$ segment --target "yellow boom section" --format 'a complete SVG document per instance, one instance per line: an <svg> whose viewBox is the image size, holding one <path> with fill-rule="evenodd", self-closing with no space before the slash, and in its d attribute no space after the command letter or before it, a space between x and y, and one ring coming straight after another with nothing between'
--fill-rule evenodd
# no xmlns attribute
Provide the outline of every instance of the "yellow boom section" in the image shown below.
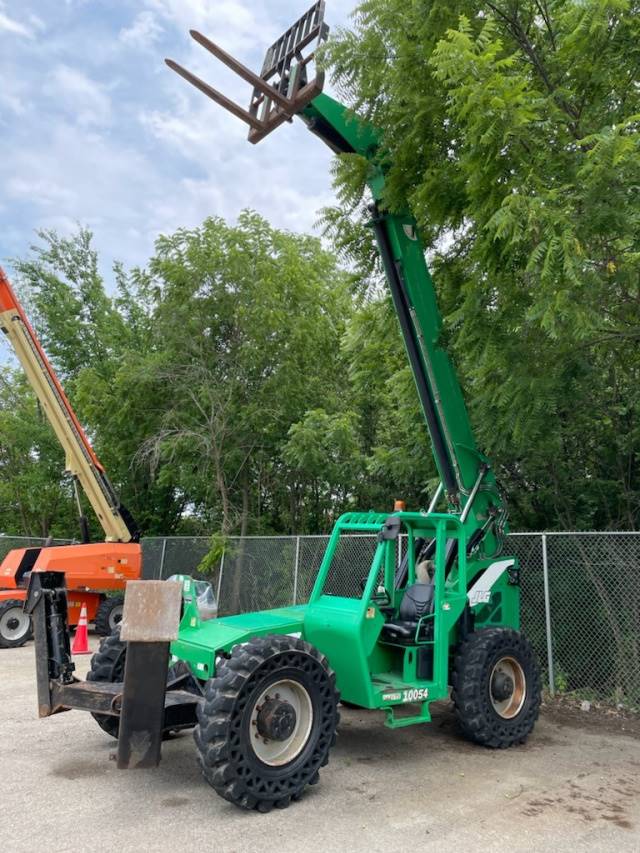
<svg viewBox="0 0 640 853"><path fill-rule="evenodd" d="M4 272L0 267L0 327L9 339L31 385L65 453L67 471L78 480L104 531L106 541L130 542L134 536L120 511L120 503L111 485L50 364Z"/></svg>

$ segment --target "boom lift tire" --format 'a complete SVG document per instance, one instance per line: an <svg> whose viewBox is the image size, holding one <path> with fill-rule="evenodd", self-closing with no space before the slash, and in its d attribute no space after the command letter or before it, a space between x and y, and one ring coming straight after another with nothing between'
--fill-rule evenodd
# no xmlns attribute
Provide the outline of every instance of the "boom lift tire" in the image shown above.
<svg viewBox="0 0 640 853"><path fill-rule="evenodd" d="M33 635L31 616L23 611L23 601L16 599L9 599L0 603L0 648L15 648L24 645Z"/></svg>
<svg viewBox="0 0 640 853"><path fill-rule="evenodd" d="M466 738L490 748L505 748L518 743L523 743L532 730L538 717L541 698L540 676L534 651L528 639L522 634L510 628L490 628L471 633L461 644L455 657L452 696L458 721Z"/></svg>
<svg viewBox="0 0 640 853"><path fill-rule="evenodd" d="M320 768L328 763L330 747L335 743L339 700L334 674L325 656L307 642L287 635L267 635L237 646L207 685L204 703L198 708L198 722L194 734L203 776L221 797L246 809L267 812L274 808L284 808L301 796L305 787L318 783Z"/></svg>
<svg viewBox="0 0 640 853"><path fill-rule="evenodd" d="M124 596L110 596L103 599L98 606L94 622L95 629L98 634L102 636L108 636L117 628L122 618L124 602Z"/></svg>

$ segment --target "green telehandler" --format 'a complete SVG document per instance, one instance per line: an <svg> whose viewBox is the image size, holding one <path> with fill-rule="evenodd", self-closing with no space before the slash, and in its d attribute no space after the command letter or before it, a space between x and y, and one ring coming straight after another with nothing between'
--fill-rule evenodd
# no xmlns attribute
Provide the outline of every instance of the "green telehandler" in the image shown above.
<svg viewBox="0 0 640 853"><path fill-rule="evenodd" d="M430 703L451 697L463 734L479 744L499 749L523 742L535 725L540 705L540 679L533 649L520 630L519 565L515 558L501 554L507 528L505 508L489 462L477 447L455 372L441 341L441 320L415 221L409 211L389 212L382 202L388 160L380 133L323 92L323 74L315 64L316 49L327 37L323 2L317 2L268 49L260 75L254 73L201 34L192 30L192 37L254 88L247 111L170 59L166 64L249 126L249 141L256 143L277 127L297 116L336 153L356 153L367 159L371 222L430 436L440 483L426 511L348 512L335 523L308 604L217 618L210 584L182 575L166 581L129 582L121 629L102 641L85 682L74 678L66 616L64 575L56 572L33 574L27 604L34 618L39 709L41 717L73 708L89 710L102 728L116 739L119 767L155 766L159 762L162 737L174 730L195 726L195 744L203 775L219 795L240 806L265 812L298 799L328 760L339 720L339 703L385 712L386 725L396 728L430 721ZM354 533L373 542L370 567L364 578L353 556Z"/></svg>

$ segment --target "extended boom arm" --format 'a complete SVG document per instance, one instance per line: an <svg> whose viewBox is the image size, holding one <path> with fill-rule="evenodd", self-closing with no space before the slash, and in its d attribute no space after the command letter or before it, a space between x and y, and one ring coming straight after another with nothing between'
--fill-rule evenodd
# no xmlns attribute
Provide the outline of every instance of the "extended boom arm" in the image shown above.
<svg viewBox="0 0 640 853"><path fill-rule="evenodd" d="M123 542L137 541L139 534L135 523L128 512L121 504L67 398L57 377L4 272L0 268L0 328L7 335L31 385L65 453L67 470L81 485L104 531L106 541Z"/></svg>
<svg viewBox="0 0 640 853"><path fill-rule="evenodd" d="M336 153L357 153L369 161L368 186L373 199L371 223L399 321L418 393L429 431L435 462L451 509L461 513L473 546L482 541L485 552L489 554L497 552L506 529L506 513L488 459L478 450L458 380L448 353L441 343L442 321L431 276L428 271L416 221L410 212L392 213L384 209L382 202L385 181L386 161L377 130L353 115L352 111L325 94L318 94L299 114L312 132L319 137Z"/></svg>

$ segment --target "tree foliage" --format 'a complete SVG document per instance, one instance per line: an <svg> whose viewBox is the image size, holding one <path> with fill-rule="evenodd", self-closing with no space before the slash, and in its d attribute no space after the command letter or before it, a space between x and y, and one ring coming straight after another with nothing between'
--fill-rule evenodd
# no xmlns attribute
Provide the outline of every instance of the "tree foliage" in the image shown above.
<svg viewBox="0 0 640 853"><path fill-rule="evenodd" d="M276 231L257 215L246 212L233 227L218 219L208 219L200 227L160 238L146 269L129 272L116 268L117 294L107 294L88 230L68 239L46 231L28 259L16 262L19 288L29 307L45 347L116 488L146 534L179 532L220 533L291 530L302 524L329 526L336 511L330 500L312 512L305 509L317 487L318 468L305 468L285 454L292 426L320 407L336 419L349 396L341 341L352 310L351 279L316 239ZM69 490L62 475L63 458L45 424L37 422L47 439L47 460L25 484L22 470L35 471L35 460L41 459L40 434L24 428L36 404L19 372L11 373L4 380L7 416L0 425L6 460L3 471L8 494L29 493L32 503L38 504L39 478L47 477L59 502ZM17 499L0 504L0 528L12 532L32 532L34 525ZM353 500L353 483L336 470L324 473L327 493L343 490L345 504ZM49 532L50 515L37 528Z"/></svg>
<svg viewBox="0 0 640 853"><path fill-rule="evenodd" d="M68 483L61 481L61 473L64 466L64 455L27 385L26 380L20 372L7 368L0 377L0 532L18 532L28 537L68 536L73 524L72 494Z"/></svg>
<svg viewBox="0 0 640 853"><path fill-rule="evenodd" d="M382 128L390 162L386 202L394 210L410 205L433 252L432 263L450 339L482 445L499 467L518 526L636 527L639 507L638 450L640 301L639 296L640 89L637 83L640 24L638 4L621 0L497 0L487 3L369 0L358 6L352 31L339 31L326 53L343 94ZM343 197L358 198L363 173L349 159L336 170ZM361 263L363 242L352 222L344 232ZM334 229L341 226L343 215L333 210L328 219Z"/></svg>
<svg viewBox="0 0 640 853"><path fill-rule="evenodd" d="M423 232L445 322L444 335L457 365L480 444L493 461L507 495L513 528L636 528L639 510L640 334L640 86L640 7L629 0L453 0L366 0L357 9L353 28L336 33L324 53L343 96L381 128L389 156L385 204L396 211L411 206ZM435 484L430 448L393 310L379 276L371 235L361 224L366 163L345 155L334 166L340 207L324 213L337 250L350 252L351 274L315 239L279 231L249 211L234 226L217 219L159 238L154 255L142 270L115 269L116 292L106 290L89 231L66 238L45 231L28 259L16 263L18 283L46 347L113 480L146 534L326 531L337 513L350 507L385 509L396 496L424 507ZM71 533L69 485L60 477L62 459L19 375L8 372L0 389L0 531Z"/></svg>
<svg viewBox="0 0 640 853"><path fill-rule="evenodd" d="M339 343L350 308L348 277L336 267L335 258L321 248L317 240L276 231L256 214L243 213L234 228L217 219L206 220L200 228L159 239L145 288L157 293L153 320L156 355L148 367L151 376L171 391L159 409L160 427L146 442L142 452L154 463L169 463L180 471L180 482L189 485L190 509L227 535L233 530L247 531L251 519L258 528L274 529L295 527L299 505L310 487L308 474L301 471L294 484L282 449L291 426L317 405L335 408L341 395L339 376L342 371Z"/></svg>

